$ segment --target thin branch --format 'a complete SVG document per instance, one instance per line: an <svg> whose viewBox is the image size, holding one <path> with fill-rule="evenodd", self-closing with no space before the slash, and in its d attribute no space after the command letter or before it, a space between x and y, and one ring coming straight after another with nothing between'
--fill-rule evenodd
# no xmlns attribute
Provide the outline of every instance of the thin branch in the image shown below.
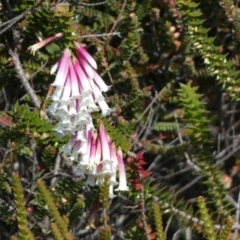
<svg viewBox="0 0 240 240"><path fill-rule="evenodd" d="M21 63L19 59L19 55L16 53L15 53L10 49L9 48L9 53L12 58L12 60L15 66L16 71L20 80L24 87L26 91L29 95L31 99L32 100L35 107L40 108L41 103L40 102L40 101L32 88L30 84L25 76L24 71L22 67Z"/></svg>
<svg viewBox="0 0 240 240"><path fill-rule="evenodd" d="M178 229L174 234L172 238L172 240L179 240L182 234L182 229Z"/></svg>
<svg viewBox="0 0 240 240"><path fill-rule="evenodd" d="M1 30L0 31L0 35L7 31L7 30L11 29L11 27L23 18L29 14L32 13L36 12L38 10L37 7L41 5L42 1L42 0L40 1L34 6L30 9L29 9L17 16L5 22L0 25L0 28L4 27L6 24L7 26Z"/></svg>
<svg viewBox="0 0 240 240"><path fill-rule="evenodd" d="M5 112L9 110L10 104L7 93L4 86L3 88L2 86L2 92L5 103L5 107L4 110Z"/></svg>
<svg viewBox="0 0 240 240"><path fill-rule="evenodd" d="M184 155L187 160L187 162L196 172L200 172L201 170L198 166L193 163L190 158L188 153L184 152ZM183 145L183 141L180 131L179 125L176 114L175 115L175 120L177 127L177 131L179 140L181 144L182 145Z"/></svg>
<svg viewBox="0 0 240 240"><path fill-rule="evenodd" d="M116 35L121 36L122 32L111 32L113 33L109 33L95 34L80 35L77 37L82 38L96 37L100 38L98 37L101 37L115 36ZM141 28L137 29L134 31L138 32L142 32L145 31Z"/></svg>
<svg viewBox="0 0 240 240"><path fill-rule="evenodd" d="M116 20L113 25L110 31L110 33L112 33L116 27L121 18L123 12L125 8L127 1L128 0L124 0L124 3L123 3L119 13Z"/></svg>
<svg viewBox="0 0 240 240"><path fill-rule="evenodd" d="M61 166L61 156L59 152L56 157L54 168L54 175L57 175ZM55 185L57 181L57 177L54 177L53 179L52 177L51 184L52 187L55 186Z"/></svg>
<svg viewBox="0 0 240 240"><path fill-rule="evenodd" d="M239 145L234 149L234 150L230 152L222 158L218 160L216 164L214 165L217 166L218 166L225 162L227 160L234 155L238 153L240 149L240 145ZM239 144L239 142L240 141L236 141L235 144L237 144L237 143Z"/></svg>
<svg viewBox="0 0 240 240"><path fill-rule="evenodd" d="M239 189L238 200L236 209L235 224L239 225L240 211L240 191ZM237 240L239 233L239 229L236 228L234 232L233 240Z"/></svg>
<svg viewBox="0 0 240 240"><path fill-rule="evenodd" d="M145 130L147 128L146 133L147 132L149 128L148 129L147 126L150 126L151 128L151 122L152 122L151 120L153 116L153 110L151 107L146 121L145 122L143 127L141 127L141 130L138 134L134 141L133 145L135 145L138 141L140 137Z"/></svg>
<svg viewBox="0 0 240 240"><path fill-rule="evenodd" d="M167 224L164 231L164 238L167 239L167 234L171 224L173 217L172 215L167 222Z"/></svg>
<svg viewBox="0 0 240 240"><path fill-rule="evenodd" d="M237 202L228 194L227 193L226 197L228 200L232 205L233 206L236 208L237 208Z"/></svg>
<svg viewBox="0 0 240 240"><path fill-rule="evenodd" d="M161 176L158 178L163 179L170 179L184 173L188 172L192 170L192 167L185 167L184 169L174 172L162 177Z"/></svg>
<svg viewBox="0 0 240 240"><path fill-rule="evenodd" d="M101 2L95 3L85 3L77 1L78 6L79 5L86 6L97 6L105 4L110 0L106 0Z"/></svg>
<svg viewBox="0 0 240 240"><path fill-rule="evenodd" d="M42 71L47 64L49 62L46 61L45 63L41 63L41 67L29 77L28 81L38 74L38 73Z"/></svg>
<svg viewBox="0 0 240 240"><path fill-rule="evenodd" d="M203 176L199 176L197 177L187 184L185 185L177 191L172 195L172 198L174 198L185 191L191 187L195 184L199 182L199 181L203 179Z"/></svg>
<svg viewBox="0 0 240 240"><path fill-rule="evenodd" d="M165 203L163 207L169 209L171 209L171 211L182 218L187 220L193 223L194 223L199 226L203 226L203 221L186 213L183 211L182 211L167 203ZM214 226L215 230L219 230L225 227L223 226L225 225L216 224ZM240 229L240 224L236 223L234 223L233 227L232 225L232 230L238 229L239 231Z"/></svg>
<svg viewBox="0 0 240 240"><path fill-rule="evenodd" d="M36 171L38 160L37 160L36 145L35 141L32 137L31 141L31 145L33 156L32 172L32 179L36 179ZM34 190L35 189L31 189L32 193Z"/></svg>
<svg viewBox="0 0 240 240"><path fill-rule="evenodd" d="M9 26L11 27L13 25L18 21L20 20L25 16L30 13L31 13L31 10L28 10L26 11L12 19L9 20L5 22L0 25L0 28L4 27L6 25L10 25L6 27L8 28L7 29L6 28L4 32L9 28ZM0 34L4 33L2 32L4 30L1 30L0 33Z"/></svg>

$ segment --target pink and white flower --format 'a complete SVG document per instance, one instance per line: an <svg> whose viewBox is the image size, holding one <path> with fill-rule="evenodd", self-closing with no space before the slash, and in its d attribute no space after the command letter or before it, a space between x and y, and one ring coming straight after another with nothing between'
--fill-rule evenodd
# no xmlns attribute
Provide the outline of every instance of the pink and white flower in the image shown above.
<svg viewBox="0 0 240 240"><path fill-rule="evenodd" d="M59 121L55 129L59 137L70 134L85 128L92 131L94 128L91 117L91 113L99 110L100 107L103 116L110 115L111 111L106 102L102 93L108 90L109 88L95 70L97 66L96 62L86 50L79 44L75 42L76 50L76 58L69 49L65 49L59 61L52 67L51 72L52 74L56 72L56 78L52 85L55 86L55 90L51 98L52 99L52 103L47 111Z"/></svg>
<svg viewBox="0 0 240 240"><path fill-rule="evenodd" d="M49 43L63 36L63 33L59 33L55 34L55 35L48 38L33 45L28 48L32 53L34 56L35 54L35 52L39 49L43 47Z"/></svg>
<svg viewBox="0 0 240 240"><path fill-rule="evenodd" d="M116 153L116 148L114 144L111 140L106 131L102 123L99 127L98 132L92 131L85 131L86 136L83 140L77 140L77 133L71 138L62 151L78 164L73 167L75 174L81 176L86 175L87 177L86 184L93 186L98 185L100 186L104 183L106 175L110 176L108 181L109 187L109 197L112 198L115 196L113 192L116 185L118 185L118 188L114 190L122 191L126 191L128 190L125 170L121 148ZM119 182L116 180L117 172L119 172ZM85 138L88 140L86 142Z"/></svg>
<svg viewBox="0 0 240 240"><path fill-rule="evenodd" d="M79 43L75 42L76 49L77 51L78 56L79 54L80 59L82 58L86 59L91 66L92 68L97 69L97 65L95 60L92 57Z"/></svg>
<svg viewBox="0 0 240 240"><path fill-rule="evenodd" d="M96 62L81 44L75 43L76 51L75 56L69 48L64 50L61 57L51 69L51 74L56 74L55 80L52 84L55 88L53 95L51 96L52 102L48 109L49 113L58 120L55 130L57 136L61 137L67 135L71 136L70 140L66 144L63 149L63 153L68 156L70 160L74 161L73 168L73 173L82 177L87 177L86 184L91 186L100 185L104 183L106 175L110 177L108 181L109 187L109 197L114 198L114 188L118 185L116 190L123 191L128 190L125 170L122 153L120 149L116 153L116 147L107 133L103 124L100 124L98 131L95 130L92 118L90 113L101 110L102 116L106 116L110 114L112 110L108 106L102 93L108 91L110 87L106 85L102 78L96 72L97 66ZM56 35L36 45L31 47L32 51L36 50L57 38L62 36L62 34L56 34ZM117 173L119 173L119 179L117 182Z"/></svg>
<svg viewBox="0 0 240 240"><path fill-rule="evenodd" d="M119 147L117 154L118 163L119 173L119 185L117 189L115 190L118 191L128 191L129 189L127 185L127 183L125 167L123 160L123 156L122 151Z"/></svg>

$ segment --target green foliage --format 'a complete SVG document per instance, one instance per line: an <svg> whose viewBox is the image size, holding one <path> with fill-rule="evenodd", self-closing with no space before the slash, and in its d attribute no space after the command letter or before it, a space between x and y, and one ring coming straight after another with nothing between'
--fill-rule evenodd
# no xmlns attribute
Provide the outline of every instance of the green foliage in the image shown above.
<svg viewBox="0 0 240 240"><path fill-rule="evenodd" d="M124 62L128 62L131 58L134 52L134 41L135 35L132 33L128 33L128 34L127 38L123 40L123 41L119 47L121 50L121 48L123 49L123 53L112 63L109 65L109 69L107 70L114 70L114 68L118 68L123 69L123 66Z"/></svg>
<svg viewBox="0 0 240 240"><path fill-rule="evenodd" d="M73 207L70 212L68 217L70 222L69 225L71 226L76 222L78 218L85 206L84 199L83 199L79 198L81 199L75 200L76 201Z"/></svg>
<svg viewBox="0 0 240 240"><path fill-rule="evenodd" d="M109 123L107 119L101 119L103 120L99 121L99 126L101 121L102 121L104 125L106 130L110 136L113 142L115 143L116 147L121 146L123 152L126 153L131 150L131 144L129 138L126 137L122 131L117 128L113 126Z"/></svg>
<svg viewBox="0 0 240 240"><path fill-rule="evenodd" d="M146 143L145 148L146 151L149 152L157 154L163 154L167 156L175 155L176 156L182 155L184 152L188 150L189 146L188 144L182 144L170 146L164 146L156 144L150 143Z"/></svg>
<svg viewBox="0 0 240 240"><path fill-rule="evenodd" d="M83 34L84 30L84 28L88 32L94 33L95 32L99 32L104 29L106 24L108 25L114 21L114 17L111 13L111 11L102 11L98 9L91 6L85 6L81 8L81 13L82 14L78 15L78 20L82 29L80 30ZM112 0L110 0L106 5L105 3L106 8L115 8L115 10L119 10L119 5L116 1ZM87 20L90 24L87 26L82 26L82 23L85 21L83 20Z"/></svg>
<svg viewBox="0 0 240 240"><path fill-rule="evenodd" d="M7 81L8 79L13 77L14 76L12 71L9 70L12 70L12 65L5 56L4 56L2 51L0 49L0 67L1 75L0 88L4 87L7 83Z"/></svg>
<svg viewBox="0 0 240 240"><path fill-rule="evenodd" d="M8 182L7 174L8 168L7 170L5 166L2 170L1 168L0 183L0 189L9 194L10 194L12 190L11 191L11 187L9 183Z"/></svg>
<svg viewBox="0 0 240 240"><path fill-rule="evenodd" d="M132 67L130 65L128 61L126 61L125 63L124 61L124 66L126 69L126 78L128 78L130 82L131 87L130 96L130 97L127 102L126 107L126 108L139 109L140 105L142 104L143 98L143 90L142 92L139 88L139 86L136 76L137 78L136 73Z"/></svg>
<svg viewBox="0 0 240 240"><path fill-rule="evenodd" d="M231 231L234 221L232 218L228 218L225 222L225 226L224 227L221 231L219 235L219 239L222 240L224 240L228 238L228 237L231 233Z"/></svg>
<svg viewBox="0 0 240 240"><path fill-rule="evenodd" d="M12 112L8 112L15 118L14 121L19 123L20 124L16 126L20 131L27 128L31 129L32 132L26 132L29 133L33 134L35 130L36 131L39 133L50 132L52 131L52 127L47 121L40 119L38 111L31 112L28 107L23 105L18 105L20 104L16 103Z"/></svg>
<svg viewBox="0 0 240 240"><path fill-rule="evenodd" d="M66 5L67 6L57 6L54 8L56 9L47 7L31 15L30 16L28 20L28 26L24 32L24 34L28 34L33 32L34 29L38 29L38 32L35 32L36 36L41 37L44 39L50 36L52 36L59 32L63 32L65 37L64 36L65 40L63 43L65 46L69 46L69 42L72 41L76 40L76 37L71 33L75 31L74 24L74 18L73 20L74 13L74 9L73 9ZM42 23L46 18L50 20L43 26ZM44 55L38 54L38 55L37 57L40 57L41 60L43 56ZM47 33L49 35L43 37L43 33ZM50 15L53 17L49 18L49 16ZM33 40L36 42L36 39ZM58 52L59 54L59 49Z"/></svg>
<svg viewBox="0 0 240 240"><path fill-rule="evenodd" d="M234 6L230 0L222 0L221 3L221 5L224 9L225 13L229 20L232 20L233 26L234 28L233 35L236 41L239 41L240 35L240 21L238 12L238 8Z"/></svg>
<svg viewBox="0 0 240 240"><path fill-rule="evenodd" d="M58 182L55 188L55 193L58 197L60 196L62 197L60 198L65 200L63 205L62 206L62 207L65 212L70 214L69 219L70 222L74 222L74 218L84 206L84 199L82 195L83 179L81 180L73 181L72 179L68 178L64 178ZM70 217L72 216L73 218Z"/></svg>
<svg viewBox="0 0 240 240"><path fill-rule="evenodd" d="M178 5L180 10L181 10L182 16L181 20L186 28L186 33L189 38L189 43L192 47L191 49L196 53L200 53L203 59L204 64L206 65L209 72L212 76L216 76L217 81L222 84L223 88L229 91L232 97L233 98L239 100L239 84L238 80L239 72L233 70L233 64L230 62L228 62L223 54L218 54L219 50L219 47L214 45L214 38L207 36L208 30L202 26L204 20L200 17L202 17L202 13L198 8L198 4L190 0L186 1L178 1Z"/></svg>
<svg viewBox="0 0 240 240"><path fill-rule="evenodd" d="M15 236L11 236L11 240L19 240L19 238Z"/></svg>
<svg viewBox="0 0 240 240"><path fill-rule="evenodd" d="M153 207L154 221L156 229L156 233L159 240L164 240L164 232L163 228L162 217L159 205L157 203L153 203Z"/></svg>
<svg viewBox="0 0 240 240"><path fill-rule="evenodd" d="M59 229L60 228L58 228L56 223L51 223L51 227L52 233L54 237L55 240L59 240L57 239L62 240L64 240L64 238L63 238L61 233Z"/></svg>
<svg viewBox="0 0 240 240"><path fill-rule="evenodd" d="M184 120L188 127L187 127L190 131L193 143L198 147L199 144L203 144L204 146L209 145L209 139L208 137L209 131L206 124L208 123L208 121L205 116L206 115L206 111L204 105L204 103L200 101L201 95L196 92L197 89L191 86L191 82L190 81L187 85L182 84L180 85L180 89L178 91L180 103L182 105L184 113Z"/></svg>
<svg viewBox="0 0 240 240"><path fill-rule="evenodd" d="M206 236L208 240L214 240L216 239L216 235L215 230L213 226L213 223L210 216L208 212L208 210L206 206L205 199L202 197L198 197L198 201L199 211L201 215L202 221L203 219L204 229L204 233Z"/></svg>
<svg viewBox="0 0 240 240"><path fill-rule="evenodd" d="M171 132L175 132L177 130L177 126L176 122L160 122L156 123L153 127L154 130L162 132L166 132L170 131Z"/></svg>
<svg viewBox="0 0 240 240"><path fill-rule="evenodd" d="M158 94L158 97L159 101L166 102L170 102L174 101L173 94L173 86L174 82L172 81L171 81L165 85Z"/></svg>
<svg viewBox="0 0 240 240"><path fill-rule="evenodd" d="M125 134L127 138L129 138L133 132L135 128L136 122L137 121L132 120L134 121L118 121L117 127L119 131Z"/></svg>
<svg viewBox="0 0 240 240"><path fill-rule="evenodd" d="M42 165L45 169L52 170L54 166L53 167L55 157L56 157L57 150L55 146L47 145L42 151L41 162L42 160Z"/></svg>
<svg viewBox="0 0 240 240"><path fill-rule="evenodd" d="M200 99L201 95L196 92L197 89L191 86L191 82L190 81L187 85L181 84L178 91L179 95L180 104L183 108L184 114L184 120L186 127L189 131L189 135L187 136L191 138L191 149L189 149L188 153L192 153L198 160L197 164L201 169L199 173L206 178L205 183L209 187L208 193L212 196L212 200L214 203L218 212L216 213L224 216L228 216L229 212L226 199L225 198L226 192L221 181L221 173L218 168L213 166L212 161L212 157L209 146L210 146L209 131L206 124L210 121L205 117L206 111L204 105L205 105Z"/></svg>
<svg viewBox="0 0 240 240"><path fill-rule="evenodd" d="M102 226L100 229L100 240L111 240L111 226L107 225L106 226Z"/></svg>
<svg viewBox="0 0 240 240"><path fill-rule="evenodd" d="M23 190L21 186L20 178L19 178L18 174L14 173L12 176L14 192L14 195L17 212L17 217L18 225L19 235L22 240L34 240L34 237L28 226L27 217L27 213L24 204L24 199Z"/></svg>
<svg viewBox="0 0 240 240"><path fill-rule="evenodd" d="M43 197L42 196L39 191L36 191L35 194L34 198L33 205L34 206L36 207L35 211L35 215L36 219L40 220L44 219L44 218L47 214L48 212L46 208L46 204Z"/></svg>
<svg viewBox="0 0 240 240"><path fill-rule="evenodd" d="M143 18L144 17L148 14L149 14L149 12L151 8L151 0L144 0L140 5L139 3L139 7L136 10L136 14L138 18L138 19L140 22Z"/></svg>
<svg viewBox="0 0 240 240"><path fill-rule="evenodd" d="M38 189L45 202L48 207L51 217L53 218L56 223L56 227L58 228L62 235L64 239L68 240L73 239L72 235L69 233L67 227L68 225L63 217L61 217L54 203L53 199L50 194L43 182L40 180L38 180L37 183ZM57 230L55 227L55 232L56 234Z"/></svg>
<svg viewBox="0 0 240 240"><path fill-rule="evenodd" d="M111 176L106 176L103 184L100 189L100 201L104 209L108 209L109 205L109 185L108 181L110 177Z"/></svg>

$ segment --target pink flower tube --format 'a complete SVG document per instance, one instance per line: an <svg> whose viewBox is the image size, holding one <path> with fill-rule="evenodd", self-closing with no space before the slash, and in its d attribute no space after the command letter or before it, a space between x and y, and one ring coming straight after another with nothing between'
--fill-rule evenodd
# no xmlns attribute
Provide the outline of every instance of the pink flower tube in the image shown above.
<svg viewBox="0 0 240 240"><path fill-rule="evenodd" d="M34 56L35 54L35 52L49 43L63 36L63 33L59 33L55 34L55 35L48 38L33 45L28 48L32 53Z"/></svg>

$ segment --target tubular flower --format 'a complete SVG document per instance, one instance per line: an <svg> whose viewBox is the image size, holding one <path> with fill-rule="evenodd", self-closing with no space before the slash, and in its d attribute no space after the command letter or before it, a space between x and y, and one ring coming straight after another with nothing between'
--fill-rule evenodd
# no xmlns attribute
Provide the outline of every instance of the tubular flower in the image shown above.
<svg viewBox="0 0 240 240"><path fill-rule="evenodd" d="M48 109L48 112L59 121L55 129L59 137L66 135L70 135L76 132L84 129L89 130L93 130L94 128L91 117L91 113L96 111L101 110L103 116L109 115L111 111L104 99L102 92L106 92L109 88L102 79L96 72L97 65L95 61L87 51L79 44L75 42L76 50L76 58L68 48L65 49L59 61L52 67L51 71L52 75L56 72L55 80L52 84L56 89L51 97L52 103Z"/></svg>
<svg viewBox="0 0 240 240"><path fill-rule="evenodd" d="M127 183L126 176L125 166L123 160L123 155L121 149L119 149L117 153L117 156L119 168L119 185L117 189L115 190L123 191L127 191L128 189Z"/></svg>
<svg viewBox="0 0 240 240"><path fill-rule="evenodd" d="M55 34L55 35L48 38L33 45L28 48L32 53L34 56L35 54L35 52L39 49L43 47L49 43L63 36L63 33L59 33Z"/></svg>
<svg viewBox="0 0 240 240"><path fill-rule="evenodd" d="M114 144L111 140L106 131L102 123L99 127L98 132L92 131L85 131L85 136L84 140L77 139L77 134L76 132L65 146L63 150L64 153L69 156L70 159L76 162L76 164L74 167L74 174L81 176L87 176L86 184L93 186L97 185L101 186L104 182L105 175L109 175L110 177L108 181L109 187L109 197L112 198L114 197L113 191L115 186L118 185L118 188L115 190L124 191L128 190L125 169L121 149L116 152L116 148ZM116 177L118 171L119 173L119 184Z"/></svg>

